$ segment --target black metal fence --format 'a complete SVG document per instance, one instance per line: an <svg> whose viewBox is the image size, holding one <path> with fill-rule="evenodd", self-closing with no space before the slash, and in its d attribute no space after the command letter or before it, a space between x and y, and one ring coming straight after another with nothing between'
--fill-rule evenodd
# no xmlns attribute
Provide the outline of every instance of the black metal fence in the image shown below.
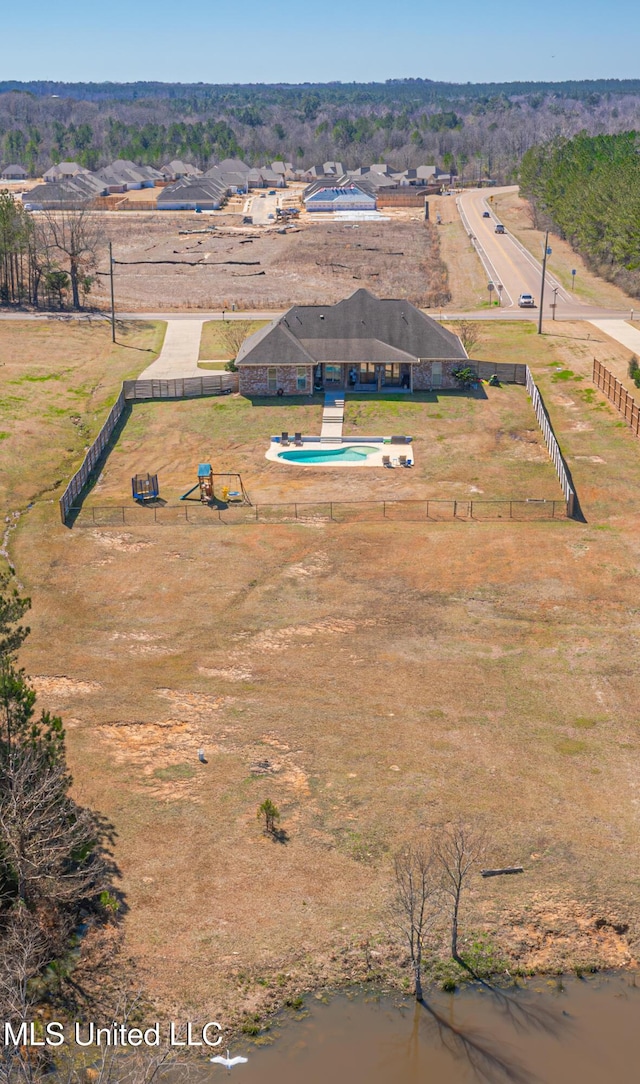
<svg viewBox="0 0 640 1084"><path fill-rule="evenodd" d="M303 522L331 522L339 524L386 521L391 522L441 522L457 520L469 522L518 521L526 522L567 518L567 506L564 500L546 499L484 500L452 499L417 499L407 500L330 501L279 503L221 507L193 503L169 504L84 506L71 510L76 516L74 525L78 527L160 526L191 525L217 525L266 524Z"/></svg>

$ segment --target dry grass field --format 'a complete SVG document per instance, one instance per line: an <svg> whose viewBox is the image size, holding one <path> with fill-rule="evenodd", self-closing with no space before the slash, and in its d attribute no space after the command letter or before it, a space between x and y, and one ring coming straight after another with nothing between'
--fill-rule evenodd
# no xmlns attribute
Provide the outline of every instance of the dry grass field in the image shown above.
<svg viewBox="0 0 640 1084"><path fill-rule="evenodd" d="M39 322L0 322L0 506L6 509L19 508L53 490L75 470L87 444L94 439L119 391L122 380L135 376L157 357L162 345L165 325L161 322L129 323L117 326L117 346L112 343L110 326L105 322L70 323L55 320Z"/></svg>
<svg viewBox="0 0 640 1084"><path fill-rule="evenodd" d="M563 324L559 332L532 339L528 328L492 324L479 353L497 360L527 359L534 370L576 484L586 523L400 523L64 528L50 503L37 502L12 535L11 552L21 581L33 598L32 633L20 660L36 681L41 704L64 714L77 795L112 819L126 905L124 953L161 1011L235 1022L278 1004L289 993L386 965L384 914L395 848L456 817L485 822L490 837L489 865L523 864L525 876L475 882L462 925L490 930L520 966L546 968L630 962L638 946L638 750L637 606L640 446L588 381L593 350L607 357L612 344L586 339L584 325ZM490 389L487 401L461 397L421 403L348 400L347 427L356 432L390 421L417 434L415 474L361 468L312 473L314 486L351 486L428 485L428 465L464 486L550 469L534 445L507 436L531 424L522 388ZM113 497L133 466L158 469L169 487L192 484L195 465L205 451L277 493L285 468L263 462L264 434L319 424L320 404L251 404L237 399L137 406L104 471L103 494ZM262 835L255 808L267 795L280 807L285 840L276 843ZM52 459L42 473L51 485L61 469ZM152 447L162 462L141 461Z"/></svg>
<svg viewBox="0 0 640 1084"><path fill-rule="evenodd" d="M419 305L437 305L446 283L446 270L439 260L437 230L422 221L419 213L397 212L390 222L349 224L314 222L305 227L283 233L271 228L262 230L228 225L224 219L166 213L139 216L120 213L101 219L106 239L114 242L116 304L121 311L155 311L159 309L231 309L232 303L244 310L287 309L294 297L299 304L334 303L363 285L381 297L404 296ZM109 299L106 255L91 297L95 303L106 307ZM180 235L180 230L205 228L211 222L216 228L204 234Z"/></svg>
<svg viewBox="0 0 640 1084"><path fill-rule="evenodd" d="M486 289L486 278L482 266L462 224L454 196L429 196L430 220L434 225L437 221L437 215L440 214L441 224L436 226L442 259L448 269L448 281L451 297L449 304L444 307L456 311L477 311L488 307Z"/></svg>

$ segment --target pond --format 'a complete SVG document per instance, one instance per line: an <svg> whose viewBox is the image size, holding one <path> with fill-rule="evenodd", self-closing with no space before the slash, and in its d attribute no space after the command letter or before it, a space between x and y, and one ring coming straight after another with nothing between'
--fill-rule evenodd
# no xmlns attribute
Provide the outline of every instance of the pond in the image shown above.
<svg viewBox="0 0 640 1084"><path fill-rule="evenodd" d="M248 1056L248 1062L232 1069L235 1084L419 1084L469 1084L472 1080L565 1084L615 1084L638 1079L640 1072L640 988L635 988L633 975L613 975L576 979L532 979L518 992L476 988L452 995L429 995L428 1009L393 994L375 997L371 992L334 995L326 1004L310 996L307 1000L308 1013L301 1020L279 1020L273 1045L258 1048L238 1041L230 1053ZM221 1079L226 1070L213 1066L206 1079Z"/></svg>

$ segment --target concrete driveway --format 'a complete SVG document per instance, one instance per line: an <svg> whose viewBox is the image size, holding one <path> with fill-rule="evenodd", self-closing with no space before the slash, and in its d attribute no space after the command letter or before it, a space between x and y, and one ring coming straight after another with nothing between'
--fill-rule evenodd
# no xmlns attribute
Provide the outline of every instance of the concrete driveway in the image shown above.
<svg viewBox="0 0 640 1084"><path fill-rule="evenodd" d="M205 370L198 368L198 361L202 328L204 322L202 318L183 320L176 320L168 319L163 347L159 357L142 372L139 378L167 379L202 376Z"/></svg>

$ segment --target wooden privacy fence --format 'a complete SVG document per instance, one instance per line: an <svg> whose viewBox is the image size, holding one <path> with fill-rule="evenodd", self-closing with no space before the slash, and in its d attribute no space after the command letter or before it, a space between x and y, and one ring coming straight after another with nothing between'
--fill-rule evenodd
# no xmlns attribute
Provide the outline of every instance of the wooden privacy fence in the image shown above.
<svg viewBox="0 0 640 1084"><path fill-rule="evenodd" d="M87 451L80 468L73 476L67 486L59 502L62 522L66 524L71 508L90 478L104 452L125 408L125 401L124 390L122 389L97 437Z"/></svg>
<svg viewBox="0 0 640 1084"><path fill-rule="evenodd" d="M567 515L570 519L573 516L576 502L576 495L571 483L569 473L563 458L543 402L542 398L528 366L526 366L526 387L531 400L536 417L553 463L563 492L567 503Z"/></svg>
<svg viewBox="0 0 640 1084"><path fill-rule="evenodd" d="M620 381L598 361L594 358L593 371L593 381L603 392L608 400L613 404L623 417L635 435L640 437L640 403L631 395Z"/></svg>
<svg viewBox="0 0 640 1084"><path fill-rule="evenodd" d="M238 390L238 375L233 373L215 372L198 377L166 380L153 379L124 381L121 391L98 435L87 451L79 469L72 477L59 501L62 523L66 523L77 499L95 471L128 402L138 400L200 397L224 394Z"/></svg>
<svg viewBox="0 0 640 1084"><path fill-rule="evenodd" d="M499 363L470 360L470 366L476 373L479 379L488 380L495 374L502 383L513 383L526 386L528 366L524 364Z"/></svg>
<svg viewBox="0 0 640 1084"><path fill-rule="evenodd" d="M197 377L168 379L149 378L123 382L124 397L127 401L156 399L202 397L212 395L225 394L238 391L238 374L219 371Z"/></svg>

